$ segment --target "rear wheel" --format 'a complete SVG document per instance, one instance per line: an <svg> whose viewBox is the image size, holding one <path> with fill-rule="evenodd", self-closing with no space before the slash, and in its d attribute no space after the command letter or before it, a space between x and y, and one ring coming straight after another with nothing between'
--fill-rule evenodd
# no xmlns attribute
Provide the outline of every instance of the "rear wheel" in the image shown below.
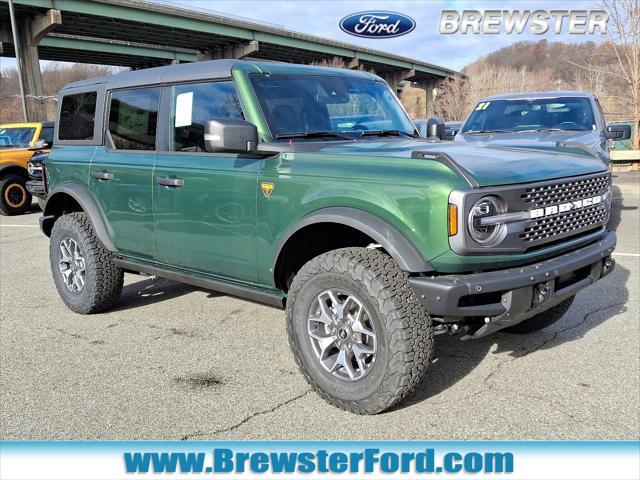
<svg viewBox="0 0 640 480"><path fill-rule="evenodd" d="M17 174L10 174L0 179L0 214L7 216L21 214L27 211L31 205L32 197L26 188L26 182L24 178Z"/></svg>
<svg viewBox="0 0 640 480"><path fill-rule="evenodd" d="M59 217L53 227L50 240L50 260L52 273L57 290L63 301L72 311L83 314L97 313L111 307L119 298L123 285L123 271L112 262L113 254L109 252L95 235L90 220L84 212L76 212Z"/></svg>
<svg viewBox="0 0 640 480"><path fill-rule="evenodd" d="M288 295L287 310L287 327L290 345L300 370L313 388L328 402L350 412L361 414L373 414L386 410L404 399L422 380L429 364L433 341L433 333L431 320L408 282L408 277L389 256L378 251L364 248L346 248L332 251L314 258L303 267L295 277Z"/></svg>
<svg viewBox="0 0 640 480"><path fill-rule="evenodd" d="M505 328L504 331L509 333L522 334L532 333L543 329L555 323L564 316L571 306L575 298L575 295L539 314L511 327Z"/></svg>

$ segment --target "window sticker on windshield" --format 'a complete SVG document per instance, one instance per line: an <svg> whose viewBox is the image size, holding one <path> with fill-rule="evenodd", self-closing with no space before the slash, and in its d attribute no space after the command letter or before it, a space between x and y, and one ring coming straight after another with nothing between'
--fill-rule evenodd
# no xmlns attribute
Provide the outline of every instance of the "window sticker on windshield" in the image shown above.
<svg viewBox="0 0 640 480"><path fill-rule="evenodd" d="M485 110L488 108L491 102L484 102L484 105L482 109Z"/></svg>
<svg viewBox="0 0 640 480"><path fill-rule="evenodd" d="M482 110L484 106L484 102L482 102L478 104L475 110L477 111Z"/></svg>
<svg viewBox="0 0 640 480"><path fill-rule="evenodd" d="M188 126L192 124L192 112L193 96L193 92L187 92L176 95L175 118L175 127L181 127Z"/></svg>

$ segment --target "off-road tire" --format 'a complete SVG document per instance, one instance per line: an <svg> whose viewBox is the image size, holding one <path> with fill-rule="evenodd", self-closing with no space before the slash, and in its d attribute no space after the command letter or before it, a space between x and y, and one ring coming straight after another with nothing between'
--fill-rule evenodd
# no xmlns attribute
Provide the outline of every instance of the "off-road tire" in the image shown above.
<svg viewBox="0 0 640 480"><path fill-rule="evenodd" d="M547 310L516 325L504 329L505 332L517 334L529 334L543 329L553 324L562 318L571 306L576 296L574 295Z"/></svg>
<svg viewBox="0 0 640 480"><path fill-rule="evenodd" d="M331 251L314 258L302 267L293 280L288 296L286 314L289 343L300 371L315 391L329 403L347 411L358 414L375 414L388 409L406 398L423 379L430 361L433 345L433 334L432 321L408 281L408 274L401 270L390 256L376 250L364 248L345 248ZM337 378L323 369L312 350L306 324L311 301L325 288L342 288L358 296L368 310L378 337L378 348L376 360L368 375L356 382L347 382Z"/></svg>
<svg viewBox="0 0 640 480"><path fill-rule="evenodd" d="M51 269L56 287L60 296L69 309L77 313L84 314L96 313L110 308L118 299L122 291L124 276L123 270L113 263L113 253L108 251L96 236L88 216L82 211L61 216L56 221L53 227L50 240L50 259ZM84 288L79 292L71 292L65 284L59 271L60 249L60 242L66 238L72 238L80 248L85 260L85 281Z"/></svg>
<svg viewBox="0 0 640 480"><path fill-rule="evenodd" d="M26 180L20 175L13 173L5 176L0 179L0 214L7 216L18 215L24 213L30 208L32 201L32 195L26 190Z"/></svg>

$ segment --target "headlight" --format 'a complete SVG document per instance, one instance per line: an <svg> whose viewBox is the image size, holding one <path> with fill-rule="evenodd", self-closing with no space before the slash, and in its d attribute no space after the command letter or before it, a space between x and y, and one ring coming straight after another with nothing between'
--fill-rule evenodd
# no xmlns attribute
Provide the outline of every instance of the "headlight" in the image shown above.
<svg viewBox="0 0 640 480"><path fill-rule="evenodd" d="M504 223L482 224L481 219L488 217L492 217L504 213L506 210L504 203L500 198L493 196L487 196L477 201L472 207L469 213L468 220L468 228L471 238L476 242L483 245L490 245L498 242L502 240L506 232L506 226Z"/></svg>

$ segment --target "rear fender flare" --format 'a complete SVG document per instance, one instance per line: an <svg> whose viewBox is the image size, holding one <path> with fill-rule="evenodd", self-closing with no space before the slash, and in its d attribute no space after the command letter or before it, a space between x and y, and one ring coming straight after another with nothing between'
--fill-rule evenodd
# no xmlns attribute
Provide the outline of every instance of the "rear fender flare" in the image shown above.
<svg viewBox="0 0 640 480"><path fill-rule="evenodd" d="M72 197L80 206L89 218L96 234L107 250L117 253L117 249L113 240L114 236L113 231L105 218L101 208L93 196L86 187L73 183L63 183L49 193L41 222L41 227L44 233L49 236L54 223L57 218L54 214L56 207L56 201L66 195Z"/></svg>

